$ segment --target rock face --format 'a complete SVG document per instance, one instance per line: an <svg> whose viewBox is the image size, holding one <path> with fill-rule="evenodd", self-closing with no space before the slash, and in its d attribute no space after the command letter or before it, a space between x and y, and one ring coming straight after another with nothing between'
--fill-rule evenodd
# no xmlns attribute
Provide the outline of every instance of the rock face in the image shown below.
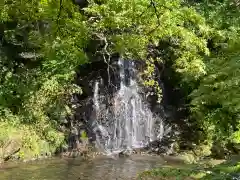
<svg viewBox="0 0 240 180"><path fill-rule="evenodd" d="M86 131L89 142L94 144L99 150L107 154L117 152L122 152L118 155L125 155L129 153L124 153L127 149L146 148L152 152L156 153L169 152L166 154L172 154L169 151L171 142L165 139L171 139L173 135L170 124L167 120L171 115L167 114L164 105L164 101L159 105L153 90L145 88L140 85L140 69L143 69L144 62L123 60L116 56L113 56L108 65L102 61L95 61L90 64L86 64L78 69L76 80L77 85L81 86L83 94L74 94L71 99L72 107L76 113L73 116L68 118L68 126L72 129L68 140L70 148L75 148L77 142L80 137L80 131ZM164 85L159 81L160 85L164 90Z"/></svg>

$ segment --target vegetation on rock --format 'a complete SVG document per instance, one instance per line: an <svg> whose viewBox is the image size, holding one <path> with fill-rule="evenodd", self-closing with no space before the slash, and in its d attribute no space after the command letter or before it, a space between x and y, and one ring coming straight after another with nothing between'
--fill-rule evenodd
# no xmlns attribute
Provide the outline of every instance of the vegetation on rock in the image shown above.
<svg viewBox="0 0 240 180"><path fill-rule="evenodd" d="M236 178L236 180L239 176L240 168L240 163L233 160L224 162L220 163L211 163L211 161L203 163L198 165L194 165L182 167L164 167L157 169L146 171L140 174L137 179L142 180L149 180L153 179L166 180L170 179L189 180L215 180L213 179L220 180L228 180Z"/></svg>

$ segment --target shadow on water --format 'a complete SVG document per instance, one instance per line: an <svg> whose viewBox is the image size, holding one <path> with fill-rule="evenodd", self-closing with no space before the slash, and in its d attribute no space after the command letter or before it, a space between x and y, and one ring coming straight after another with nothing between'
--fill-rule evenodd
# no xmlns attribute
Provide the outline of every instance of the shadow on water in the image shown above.
<svg viewBox="0 0 240 180"><path fill-rule="evenodd" d="M58 158L48 160L29 163L21 164L11 167L11 166L0 169L0 180L96 180L121 180L134 179L137 175L139 173L145 170L150 170L148 169L159 167L163 164L163 160L159 157L131 156L133 157L125 158L113 159L105 157L97 158L91 161L84 160L77 158L56 159Z"/></svg>

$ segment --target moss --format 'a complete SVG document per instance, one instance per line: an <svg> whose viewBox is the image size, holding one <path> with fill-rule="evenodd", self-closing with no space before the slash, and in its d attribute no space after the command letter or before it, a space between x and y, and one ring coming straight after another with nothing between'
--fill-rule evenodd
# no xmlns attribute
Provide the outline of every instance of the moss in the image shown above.
<svg viewBox="0 0 240 180"><path fill-rule="evenodd" d="M190 164L195 163L197 162L198 158L195 154L194 156L194 153L189 151L190 152L185 152L180 154L179 156L182 157L182 158L186 164Z"/></svg>
<svg viewBox="0 0 240 180"><path fill-rule="evenodd" d="M212 144L211 142L207 142L209 143L199 145L194 148L194 154L195 152L196 156L201 157L203 157L211 155L212 151L211 153Z"/></svg>
<svg viewBox="0 0 240 180"><path fill-rule="evenodd" d="M207 164L197 164L190 166L183 166L180 168L168 167L164 167L148 171L146 171L140 174L137 179L143 180L152 179L158 179L162 180L169 179L176 179L183 180L190 179L211 180L224 180L231 179L235 176L239 177L240 175L240 160L239 162L235 160L234 161L235 158L224 163L216 164L208 162Z"/></svg>
<svg viewBox="0 0 240 180"><path fill-rule="evenodd" d="M157 169L149 171L147 171L141 174L138 178L139 179L143 180L151 178L153 179L157 179L156 178L165 180L166 179L184 179L188 178L189 179L193 179L192 175L197 174L191 170L185 169L177 169L171 167L169 168L164 167L166 168Z"/></svg>
<svg viewBox="0 0 240 180"><path fill-rule="evenodd" d="M46 137L41 134L38 133L40 132L36 132L35 128L33 125L29 125L17 124L16 125L4 122L0 122L0 162L3 162L4 158L9 157L9 156L14 159L19 159L26 160L39 157L42 154L49 154L53 153L63 140L63 135L59 134L58 135L57 140L54 136L53 142L55 143L52 143L46 139ZM53 134L57 134L56 130L54 133L52 132ZM18 151L16 150L21 149Z"/></svg>

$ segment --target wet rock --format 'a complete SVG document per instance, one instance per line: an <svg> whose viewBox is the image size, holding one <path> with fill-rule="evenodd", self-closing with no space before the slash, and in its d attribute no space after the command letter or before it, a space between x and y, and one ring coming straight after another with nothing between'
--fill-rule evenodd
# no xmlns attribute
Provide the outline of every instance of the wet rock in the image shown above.
<svg viewBox="0 0 240 180"><path fill-rule="evenodd" d="M143 150L141 148L137 148L133 150L133 153L136 154L141 154L141 150Z"/></svg>
<svg viewBox="0 0 240 180"><path fill-rule="evenodd" d="M20 150L20 148L16 149L18 150L12 151L11 154L10 152L8 156L7 154L7 156L3 158L4 162L8 161L14 157L14 155L16 155Z"/></svg>
<svg viewBox="0 0 240 180"><path fill-rule="evenodd" d="M130 150L125 150L123 151L122 151L118 154L120 158L121 157L129 157L132 153L132 151Z"/></svg>
<svg viewBox="0 0 240 180"><path fill-rule="evenodd" d="M239 180L240 178L240 173L231 173L230 175L232 176L232 180Z"/></svg>

